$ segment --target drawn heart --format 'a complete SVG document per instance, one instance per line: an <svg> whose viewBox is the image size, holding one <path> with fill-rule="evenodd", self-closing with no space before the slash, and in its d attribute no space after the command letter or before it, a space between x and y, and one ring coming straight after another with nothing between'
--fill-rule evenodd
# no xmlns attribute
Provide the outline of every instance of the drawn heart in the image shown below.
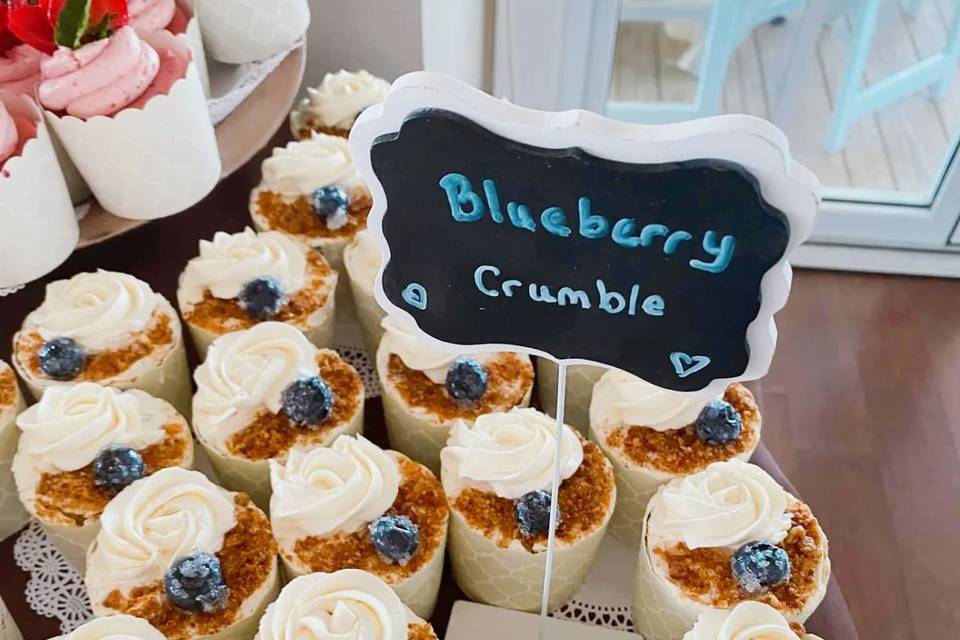
<svg viewBox="0 0 960 640"><path fill-rule="evenodd" d="M417 283L410 283L404 289L401 294L404 301L410 305L420 310L426 310L427 306L427 293L425 288L421 285Z"/></svg>
<svg viewBox="0 0 960 640"><path fill-rule="evenodd" d="M670 354L670 360L679 378L685 378L703 369L709 365L712 360L707 356L699 355L691 356L684 352L677 351Z"/></svg>

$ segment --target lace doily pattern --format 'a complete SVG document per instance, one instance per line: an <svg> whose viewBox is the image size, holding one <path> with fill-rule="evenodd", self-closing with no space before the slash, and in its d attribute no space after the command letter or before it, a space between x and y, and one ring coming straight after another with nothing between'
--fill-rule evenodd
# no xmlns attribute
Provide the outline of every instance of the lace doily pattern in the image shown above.
<svg viewBox="0 0 960 640"><path fill-rule="evenodd" d="M584 602L574 598L550 614L551 617L631 633L635 632L632 617L632 606L610 606Z"/></svg>
<svg viewBox="0 0 960 640"><path fill-rule="evenodd" d="M11 287L0 288L0 297L11 295L23 289L27 285L23 284Z"/></svg>
<svg viewBox="0 0 960 640"><path fill-rule="evenodd" d="M356 369L360 375L364 386L366 399L375 398L381 396L381 389L379 379L372 359L364 348L351 345L342 344L336 345L335 349L345 361Z"/></svg>
<svg viewBox="0 0 960 640"><path fill-rule="evenodd" d="M223 95L209 98L207 102L213 124L217 125L233 112L288 55L293 50L304 45L300 40L291 48L264 60L240 65L237 77L229 91Z"/></svg>

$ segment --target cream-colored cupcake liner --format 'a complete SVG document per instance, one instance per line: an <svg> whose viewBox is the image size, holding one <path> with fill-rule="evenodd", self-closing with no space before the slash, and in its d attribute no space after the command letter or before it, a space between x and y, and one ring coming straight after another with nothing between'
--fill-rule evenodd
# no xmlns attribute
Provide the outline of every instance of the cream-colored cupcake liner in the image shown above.
<svg viewBox="0 0 960 640"><path fill-rule="evenodd" d="M587 435L589 427L589 409L593 388L598 379L608 369L591 365L569 365L567 369L567 373L564 415L564 422L578 430L583 435ZM556 417L557 396L557 387L559 375L559 368L557 363L541 356L536 363L536 378L539 402L542 411L552 417Z"/></svg>
<svg viewBox="0 0 960 640"><path fill-rule="evenodd" d="M225 454L207 442L198 432L198 438L222 486L233 491L245 492L265 513L269 513L269 504L271 495L269 459L249 460L245 458ZM362 399L358 411L348 422L327 431L324 443L314 446L327 446L342 434L355 435L362 433L364 421L364 409Z"/></svg>
<svg viewBox="0 0 960 640"><path fill-rule="evenodd" d="M69 192L58 161L52 137L42 118L41 112L29 98L0 91L0 99L12 116L29 119L37 123L37 135L26 142L20 154L7 160L0 178L0 288L19 285L33 280L51 271L63 262L75 249L80 234Z"/></svg>
<svg viewBox="0 0 960 640"><path fill-rule="evenodd" d="M683 596L679 588L659 577L655 572L649 550L645 544L640 547L635 585L633 615L636 631L646 640L682 640L684 634L694 626L700 614L712 610L707 606L693 601ZM819 529L820 535L824 541L824 559L817 571L817 590L800 613L782 612L789 622L804 623L816 609L825 597L830 575L830 561L826 554L828 548L826 535ZM642 528L642 539L645 540L649 510L649 506Z"/></svg>
<svg viewBox="0 0 960 640"><path fill-rule="evenodd" d="M167 94L154 97L141 109L127 108L110 117L97 116L86 120L45 111L46 119L100 204L107 210L120 217L139 220L155 219L180 212L195 204L212 191L220 179L221 163L217 142L207 107L197 63L191 60L184 78L176 81ZM193 57L186 39L163 31L143 36L144 40L159 49L173 51L188 60Z"/></svg>
<svg viewBox="0 0 960 640"><path fill-rule="evenodd" d="M268 3L261 0L194 0L195 11L199 19L207 52L213 59L230 64L237 64L262 60L290 48L305 34L310 22L310 10L307 0L274 0Z"/></svg>
<svg viewBox="0 0 960 640"><path fill-rule="evenodd" d="M364 284L353 275L350 269L346 267L347 274L354 307L365 345L370 353L375 353L379 344L380 340L384 333L381 323L386 314L378 304L371 290L367 289ZM345 255L345 263L349 265L349 251Z"/></svg>
<svg viewBox="0 0 960 640"><path fill-rule="evenodd" d="M468 524L463 515L452 508L450 523L450 558L454 577L461 590L472 600L500 607L534 612L540 610L545 570L546 552L533 554L517 544L503 549ZM555 551L547 609L552 611L566 602L581 586L590 568L605 533L610 514L601 526L573 544L558 544Z"/></svg>
<svg viewBox="0 0 960 640"><path fill-rule="evenodd" d="M3 600L0 597L0 638L7 640L23 640L23 636Z"/></svg>
<svg viewBox="0 0 960 640"><path fill-rule="evenodd" d="M21 504L11 469L13 459L19 439L19 430L15 423L16 416L25 408L25 403L17 388L17 395L13 410L8 411L7 417L0 416L0 540L4 539L21 529L28 521L29 515Z"/></svg>

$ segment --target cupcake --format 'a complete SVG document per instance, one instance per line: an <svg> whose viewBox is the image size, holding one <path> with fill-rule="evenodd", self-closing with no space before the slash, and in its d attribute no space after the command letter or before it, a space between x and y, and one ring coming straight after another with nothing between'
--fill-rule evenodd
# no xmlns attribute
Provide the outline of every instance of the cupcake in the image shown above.
<svg viewBox="0 0 960 640"><path fill-rule="evenodd" d="M20 503L11 468L19 437L19 432L16 426L16 417L23 410L25 405L17 384L14 372L6 363L0 360L0 541L17 531L26 523L28 516Z"/></svg>
<svg viewBox="0 0 960 640"><path fill-rule="evenodd" d="M557 439L555 420L533 409L514 409L508 412L479 416L472 427L462 420L453 427L447 446L441 453L441 479L450 507L450 555L454 576L459 586L471 599L500 607L536 611L541 607ZM549 588L548 610L559 607L577 591L590 568L615 506L616 492L613 470L597 445L586 441L565 424L560 444L559 524L556 533L552 578Z"/></svg>
<svg viewBox="0 0 960 640"><path fill-rule="evenodd" d="M94 616L126 614L145 619L170 640L245 640L252 637L267 605L276 597L280 583L276 555L277 549L266 515L243 494L225 491L199 472L170 467L127 486L108 504L101 517L102 529L89 549L85 581Z"/></svg>
<svg viewBox="0 0 960 640"><path fill-rule="evenodd" d="M208 347L219 335L248 328L263 320L274 320L290 324L303 332L318 347L330 346L333 341L335 310L334 295L338 276L329 266L320 252L299 243L294 239L278 232L255 233L251 228L238 233L216 232L212 241L200 240L198 257L190 259L180 277L177 297L180 311L201 357L205 355Z"/></svg>
<svg viewBox="0 0 960 640"><path fill-rule="evenodd" d="M2 598L0 598L0 636L6 640L23 640L23 637L13 617Z"/></svg>
<svg viewBox="0 0 960 640"><path fill-rule="evenodd" d="M348 137L354 122L359 114L369 106L383 102L390 87L390 83L363 70L356 72L341 70L336 73L326 73L319 87L307 89L307 95L290 115L291 131L296 139L309 139L314 132Z"/></svg>
<svg viewBox="0 0 960 640"><path fill-rule="evenodd" d="M348 278L355 310L363 338L370 352L375 352L383 334L382 321L386 315L375 299L374 290L376 277L382 263L382 251L367 230L362 230L356 236L352 243L347 246L344 252L344 263Z"/></svg>
<svg viewBox="0 0 960 640"><path fill-rule="evenodd" d="M22 94L33 97L40 83L41 77L40 71L41 63L45 57L43 53L26 44L20 44L12 43L11 48L5 48L0 44L0 89L13 94Z"/></svg>
<svg viewBox="0 0 960 640"><path fill-rule="evenodd" d="M36 399L46 388L84 381L125 389L136 388L168 401L183 415L189 415L191 390L179 319L171 304L142 281L128 274L99 270L47 284L44 302L26 317L20 330L13 338L13 364Z"/></svg>
<svg viewBox="0 0 960 640"><path fill-rule="evenodd" d="M429 618L435 606L442 573L447 534L448 508L441 484L427 468L396 452L383 450L363 437L342 435L329 448L293 449L285 462L270 461L272 493L270 504L271 522L287 578L317 572L329 573L342 569L361 569L377 575L393 588L404 603L422 618Z"/></svg>
<svg viewBox="0 0 960 640"><path fill-rule="evenodd" d="M591 365L567 365L564 410L564 421L574 427L583 435L587 435L589 430L589 405L594 386L608 368ZM556 417L558 379L559 369L557 363L547 358L539 357L536 362L536 378L539 404L547 414Z"/></svg>
<svg viewBox="0 0 960 640"><path fill-rule="evenodd" d="M483 353L460 356L435 349L416 335L408 321L390 316L383 321L384 334L376 355L377 370L381 384L384 415L391 446L438 473L440 468L440 451L446 444L452 426L460 420L470 424L481 415L529 406L533 383L533 366L528 356L509 352Z"/></svg>
<svg viewBox="0 0 960 640"><path fill-rule="evenodd" d="M345 569L330 573L315 573L295 578L284 587L276 601L270 605L260 622L255 640L298 640L305 637L314 640L438 640L431 625L407 608L383 580L368 572L354 569Z"/></svg>
<svg viewBox="0 0 960 640"><path fill-rule="evenodd" d="M167 640L162 633L145 620L128 615L113 615L90 620L71 632L51 639L52 640Z"/></svg>
<svg viewBox="0 0 960 640"><path fill-rule="evenodd" d="M661 389L621 370L608 370L595 385L590 406L591 440L596 441L613 463L618 485L617 508L610 526L611 533L624 543L639 544L648 501L660 486L671 480L701 471L714 462L735 459L748 461L760 441L761 419L759 410L750 391L741 384L731 384L721 398L708 398Z"/></svg>
<svg viewBox="0 0 960 640"><path fill-rule="evenodd" d="M790 623L775 609L761 602L745 601L728 610L712 610L701 614L693 628L682 636L682 640L822 640L817 636L805 633L803 626L796 623Z"/></svg>
<svg viewBox="0 0 960 640"><path fill-rule="evenodd" d="M270 498L270 458L285 460L291 450L330 445L340 434L360 434L363 426L364 390L360 375L333 350L316 348L301 332L287 324L270 321L257 324L249 329L224 335L212 343L203 364L193 374L198 388L193 401L193 425L196 434L224 486L248 493L255 503L266 509Z"/></svg>
<svg viewBox="0 0 960 640"><path fill-rule="evenodd" d="M202 30L203 40L211 58L229 64L241 64L265 60L298 45L310 25L310 12L308 0L272 0L268 2L261 0L193 0L193 5Z"/></svg>
<svg viewBox="0 0 960 640"><path fill-rule="evenodd" d="M711 463L704 471L672 481L661 487L649 502L643 527L633 612L637 631L649 640L678 640L696 624L699 616L717 610L728 610L745 601L761 602L778 610L790 623L804 623L825 597L830 571L827 539L809 507L788 493L759 467L737 460Z"/></svg>
<svg viewBox="0 0 960 640"><path fill-rule="evenodd" d="M129 19L129 24L139 33L147 34L165 30L175 34L180 34L186 31L189 18L187 12L180 8L175 0L127 0Z"/></svg>
<svg viewBox="0 0 960 640"><path fill-rule="evenodd" d="M329 263L337 272L342 272L344 249L364 227L372 204L371 196L354 167L347 140L335 136L316 134L307 139L274 149L272 155L262 163L262 182L251 192L250 211L255 226L259 231L274 230L293 236L308 245L322 250Z"/></svg>
<svg viewBox="0 0 960 640"><path fill-rule="evenodd" d="M41 523L69 561L82 571L87 548L99 532L101 515L111 498L133 481L167 467L177 466L190 467L193 463L193 441L189 424L169 403L139 390L122 391L90 382L83 382L70 386L58 386L47 389L38 403L25 410L16 421L22 433L12 467L20 499L28 512Z"/></svg>

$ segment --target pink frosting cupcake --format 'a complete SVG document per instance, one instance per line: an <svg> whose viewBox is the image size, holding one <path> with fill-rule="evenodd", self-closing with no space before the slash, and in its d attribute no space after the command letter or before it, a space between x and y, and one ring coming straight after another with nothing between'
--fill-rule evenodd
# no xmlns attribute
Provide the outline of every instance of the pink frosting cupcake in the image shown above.
<svg viewBox="0 0 960 640"><path fill-rule="evenodd" d="M185 32L188 20L186 13L178 7L175 0L128 0L129 24L140 33L152 33L166 29L177 35Z"/></svg>
<svg viewBox="0 0 960 640"><path fill-rule="evenodd" d="M33 95L41 80L40 68L42 60L46 57L43 53L26 44L20 44L5 52L0 58L0 89L16 94L26 94Z"/></svg>
<svg viewBox="0 0 960 640"><path fill-rule="evenodd" d="M36 135L36 123L25 117L11 114L3 101L0 101L0 171L7 175L3 168L7 160L20 154L25 143Z"/></svg>

